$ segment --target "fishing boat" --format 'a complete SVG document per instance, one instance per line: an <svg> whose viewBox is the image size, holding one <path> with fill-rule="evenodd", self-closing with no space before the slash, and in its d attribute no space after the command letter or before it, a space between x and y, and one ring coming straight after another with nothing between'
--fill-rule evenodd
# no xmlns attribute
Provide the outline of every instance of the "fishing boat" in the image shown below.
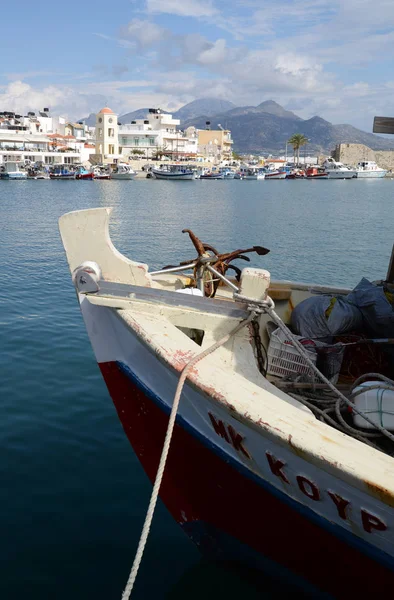
<svg viewBox="0 0 394 600"><path fill-rule="evenodd" d="M287 175L287 171L285 169L269 168L269 167L264 169L265 177L265 179L274 179L272 180L281 179L286 179Z"/></svg>
<svg viewBox="0 0 394 600"><path fill-rule="evenodd" d="M329 157L324 162L322 166L327 174L329 179L352 179L358 176L356 170L349 167L340 162L334 160L333 158Z"/></svg>
<svg viewBox="0 0 394 600"><path fill-rule="evenodd" d="M7 161L0 166L0 179L19 180L23 180L27 179L27 174L25 170L21 170L22 163L15 161Z"/></svg>
<svg viewBox="0 0 394 600"><path fill-rule="evenodd" d="M162 165L158 168L152 167L151 172L154 178L162 180L194 180L196 177L195 171L189 167L178 165L170 165Z"/></svg>
<svg viewBox="0 0 394 600"><path fill-rule="evenodd" d="M50 179L57 180L75 180L75 170L70 168L68 165L57 165L51 168L49 175Z"/></svg>
<svg viewBox="0 0 394 600"><path fill-rule="evenodd" d="M187 229L197 258L150 272L147 265L127 258L114 248L109 235L110 208L97 208L68 213L59 219L60 232L84 320L97 361L126 434L149 478L157 482L152 498L153 507L158 493L174 518L207 558L234 561L284 577L311 597L360 598L385 597L394 584L394 465L393 380L383 376L383 355L354 350L352 341L341 359L335 342L317 359L318 340L294 334L294 315L304 306L327 299L330 315L342 306L352 289L272 280L268 270L252 268L235 269L235 279L226 274L233 260L252 251L262 257L270 251L260 245L221 254ZM394 251L382 295L394 289ZM153 513L150 509L144 528L145 535ZM139 559L147 537L141 536ZM359 310L349 301L346 310ZM323 312L322 327L328 318ZM307 327L313 321L305 317Z"/></svg>
<svg viewBox="0 0 394 600"><path fill-rule="evenodd" d="M382 178L386 176L387 170L383 169L377 165L375 161L362 161L357 164L356 170L356 174L357 178Z"/></svg>
<svg viewBox="0 0 394 600"><path fill-rule="evenodd" d="M76 172L75 177L77 180L93 180L94 176L94 174L92 171L88 171L87 169L82 166L78 168Z"/></svg>
<svg viewBox="0 0 394 600"><path fill-rule="evenodd" d="M94 180L109 180L111 179L111 175L109 171L105 167L95 166L93 170Z"/></svg>
<svg viewBox="0 0 394 600"><path fill-rule="evenodd" d="M219 172L223 174L225 180L226 179L234 179L235 175L235 172L231 169L227 167L221 167L219 170Z"/></svg>
<svg viewBox="0 0 394 600"><path fill-rule="evenodd" d="M321 167L315 166L313 166L306 169L306 178L309 179L322 179L327 180L329 176L325 169Z"/></svg>
<svg viewBox="0 0 394 600"><path fill-rule="evenodd" d="M135 178L136 173L131 167L131 166L125 163L119 163L115 169L111 172L111 177L112 179L121 180L131 180Z"/></svg>
<svg viewBox="0 0 394 600"><path fill-rule="evenodd" d="M225 179L225 175L224 172L213 171L209 171L209 172L201 174L200 177L201 180L221 180Z"/></svg>
<svg viewBox="0 0 394 600"><path fill-rule="evenodd" d="M28 166L28 170L27 172L29 181L30 180L48 180L50 179L49 175L49 171L48 168L41 164L40 165L36 164Z"/></svg>
<svg viewBox="0 0 394 600"><path fill-rule="evenodd" d="M306 174L304 170L296 170L292 169L291 171L286 170L286 179L304 179L306 176Z"/></svg>
<svg viewBox="0 0 394 600"><path fill-rule="evenodd" d="M266 175L264 171L259 167L249 166L243 167L241 166L238 175L239 173L239 178L243 180L264 180Z"/></svg>

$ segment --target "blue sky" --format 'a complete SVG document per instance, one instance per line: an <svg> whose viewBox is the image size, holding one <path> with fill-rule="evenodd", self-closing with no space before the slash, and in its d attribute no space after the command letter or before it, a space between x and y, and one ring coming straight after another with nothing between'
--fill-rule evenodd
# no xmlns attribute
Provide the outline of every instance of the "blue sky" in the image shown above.
<svg viewBox="0 0 394 600"><path fill-rule="evenodd" d="M34 3L23 0L18 5L18 16L3 23L0 45L2 60L0 71L0 109L32 110L48 106L54 112L72 118L81 118L107 104L120 114L142 107L159 106L172 111L193 99L210 96L231 100L238 105L254 105L271 98L306 119L317 114L335 123L349 123L370 131L374 114L394 116L394 6L391 0L249 0L233 2L222 0L120 0L115 3L105 1L56 3L40 0Z"/></svg>

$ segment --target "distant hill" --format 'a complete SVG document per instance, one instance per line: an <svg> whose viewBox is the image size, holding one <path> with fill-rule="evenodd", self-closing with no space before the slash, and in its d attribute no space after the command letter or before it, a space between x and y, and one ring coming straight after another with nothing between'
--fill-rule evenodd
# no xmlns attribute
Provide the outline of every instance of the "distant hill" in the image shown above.
<svg viewBox="0 0 394 600"><path fill-rule="evenodd" d="M303 120L294 113L286 110L276 102L272 100L268 100L263 102L257 106L257 109L262 112L274 115L280 117L288 119L297 120Z"/></svg>
<svg viewBox="0 0 394 600"><path fill-rule="evenodd" d="M82 122L86 124L87 126L91 127L95 127L96 125L96 113L89 113L91 114L87 117L79 119L75 122Z"/></svg>
<svg viewBox="0 0 394 600"><path fill-rule="evenodd" d="M370 133L365 132L349 125L334 125L318 116L305 120L294 114L284 109L273 101L264 102L256 107L239 107L214 116L210 120L220 124L231 130L235 151L243 153L269 153L284 154L287 140L295 133L302 133L310 140L306 148L308 154L330 153L338 143L362 143L375 150L379 149L383 150L392 148L393 142ZM206 114L195 119L191 119L184 123L184 127L193 125L199 128L205 128ZM288 145L288 154L293 151Z"/></svg>
<svg viewBox="0 0 394 600"><path fill-rule="evenodd" d="M174 118L180 119L183 122L201 115L205 115L208 117L228 111L236 107L231 101L209 98L204 98L193 101L185 105L173 114Z"/></svg>
<svg viewBox="0 0 394 600"><path fill-rule="evenodd" d="M118 121L123 124L130 124L132 120L143 119L145 119L149 111L149 108L142 108L125 114L118 117Z"/></svg>
<svg viewBox="0 0 394 600"><path fill-rule="evenodd" d="M237 152L246 153L263 153L284 154L287 140L295 133L302 133L310 140L306 148L308 154L330 153L338 143L357 143L364 144L375 150L392 149L393 141L358 129L348 124L334 125L318 116L305 120L272 100L267 100L256 106L249 106L237 107L232 102L207 97L188 103L173 114L174 118L180 119L182 129L192 125L205 130L206 121L211 121L213 130L220 125L231 130L234 143L234 148ZM149 108L143 108L122 115L117 119L123 124L130 123L132 120L146 118ZM95 125L95 114L91 114L85 121L89 125ZM293 151L288 145L288 154Z"/></svg>

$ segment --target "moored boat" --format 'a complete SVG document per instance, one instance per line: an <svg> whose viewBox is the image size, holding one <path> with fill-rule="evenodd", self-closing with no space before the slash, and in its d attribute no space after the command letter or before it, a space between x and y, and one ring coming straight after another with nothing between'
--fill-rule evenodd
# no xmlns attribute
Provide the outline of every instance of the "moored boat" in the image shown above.
<svg viewBox="0 0 394 600"><path fill-rule="evenodd" d="M123 257L111 244L108 230L110 209L99 208L70 213L60 218L60 230L83 316L96 358L127 436L150 479L154 480L180 373L186 371L187 380L183 388L160 495L175 520L208 558L238 560L258 569L276 570L281 564L281 575L307 590L312 598L325 592L336 598L365 597L367 576L374 594L384 596L394 583L394 465L392 436L384 426L375 427L381 438L368 438L363 434L374 413L357 402L357 376L338 387L319 376L313 339L304 347L288 328L293 313L303 302L329 296L330 311L334 310L332 301L350 294L350 289L287 282L271 282L268 270L246 268L238 276L239 281L227 279L226 269L231 259L254 250L261 256L268 251L259 246L221 255L189 232L198 255L194 261L151 273L146 265ZM375 423L390 423L392 381L387 380L379 389L387 392L387 412L381 403ZM365 377L372 365L364 354L359 364L355 352L349 356L353 371ZM205 350L209 358L199 356Z"/></svg>
<svg viewBox="0 0 394 600"><path fill-rule="evenodd" d="M266 175L261 167L249 166L241 166L238 173L240 179L245 180L265 180Z"/></svg>
<svg viewBox="0 0 394 600"><path fill-rule="evenodd" d="M51 168L49 175L50 179L57 180L75 180L75 170L70 168L68 165L56 165Z"/></svg>
<svg viewBox="0 0 394 600"><path fill-rule="evenodd" d="M324 162L322 166L327 174L329 179L351 179L357 176L356 170L349 167L340 162L336 161L332 158L328 157Z"/></svg>
<svg viewBox="0 0 394 600"><path fill-rule="evenodd" d="M225 180L226 179L234 179L235 175L235 172L231 169L227 167L221 167L219 170L219 172L223 174Z"/></svg>
<svg viewBox="0 0 394 600"><path fill-rule="evenodd" d="M83 167L79 167L76 172L75 177L78 180L93 180L94 176L94 174L92 171L88 171L87 169Z"/></svg>
<svg viewBox="0 0 394 600"><path fill-rule="evenodd" d="M309 179L322 179L327 180L328 178L328 174L323 167L313 166L306 169L306 178Z"/></svg>
<svg viewBox="0 0 394 600"><path fill-rule="evenodd" d="M265 179L274 179L272 180L281 179L286 179L287 175L287 172L283 170L266 170L265 173Z"/></svg>
<svg viewBox="0 0 394 600"><path fill-rule="evenodd" d="M357 164L356 170L356 174L357 178L382 178L386 176L387 170L383 169L377 165L375 161L362 161Z"/></svg>
<svg viewBox="0 0 394 600"><path fill-rule="evenodd" d="M111 175L109 171L106 167L102 166L97 166L93 168L94 181L95 180L109 180L111 179Z"/></svg>
<svg viewBox="0 0 394 600"><path fill-rule="evenodd" d="M209 172L201 174L199 178L202 180L221 180L225 179L225 176L223 172L221 172L209 171Z"/></svg>
<svg viewBox="0 0 394 600"><path fill-rule="evenodd" d="M27 174L25 170L21 170L22 163L15 161L7 161L0 166L0 178L10 180L23 180L27 179Z"/></svg>
<svg viewBox="0 0 394 600"><path fill-rule="evenodd" d="M131 166L125 163L119 163L115 169L111 172L111 177L112 179L121 180L131 180L135 178L136 173L131 167Z"/></svg>
<svg viewBox="0 0 394 600"><path fill-rule="evenodd" d="M173 180L194 180L196 176L195 171L189 167L178 165L162 165L158 168L152 167L151 172L156 179Z"/></svg>

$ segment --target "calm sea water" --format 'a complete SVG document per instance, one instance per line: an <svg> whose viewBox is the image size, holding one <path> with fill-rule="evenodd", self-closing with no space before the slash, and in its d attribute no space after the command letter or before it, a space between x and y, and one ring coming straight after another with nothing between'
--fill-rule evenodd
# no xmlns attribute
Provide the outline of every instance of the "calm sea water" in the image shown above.
<svg viewBox="0 0 394 600"><path fill-rule="evenodd" d="M151 486L127 442L95 362L76 301L57 228L58 217L69 210L100 206L114 207L110 233L116 246L130 257L150 264L152 268L194 257L194 251L181 229L188 227L222 251L258 244L271 248L271 254L254 262L270 270L275 278L355 285L361 277L384 278L393 241L394 189L393 180L337 181L228 181L166 182L140 180L100 182L0 181L0 324L1 340L0 499L1 541L0 599L106 600L119 598L131 566L151 490ZM160 504L157 511L133 598L152 598L262 597L247 573L206 564ZM264 597L278 596L268 577Z"/></svg>

